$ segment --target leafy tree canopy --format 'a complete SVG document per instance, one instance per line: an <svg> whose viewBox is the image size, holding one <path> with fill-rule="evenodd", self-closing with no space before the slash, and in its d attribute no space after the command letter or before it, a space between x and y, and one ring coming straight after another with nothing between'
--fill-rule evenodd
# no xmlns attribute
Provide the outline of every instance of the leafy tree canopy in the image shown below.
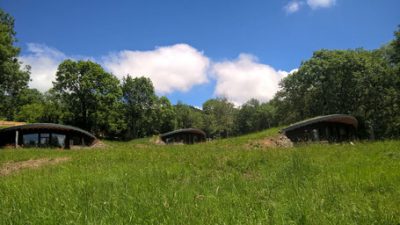
<svg viewBox="0 0 400 225"><path fill-rule="evenodd" d="M119 80L114 76L104 71L100 65L90 61L78 61L66 60L59 65L54 84L54 91L62 100L65 105L65 109L70 116L66 121L72 124L102 135L109 133L117 132L123 125L120 113L121 105L122 91L119 85Z"/></svg>
<svg viewBox="0 0 400 225"><path fill-rule="evenodd" d="M12 120L15 115L18 108L18 104L17 97L21 91L27 87L29 80L29 68L21 69L21 65L17 58L20 51L20 49L14 46L16 41L14 27L14 18L1 9L0 10L0 116L5 117L8 119Z"/></svg>

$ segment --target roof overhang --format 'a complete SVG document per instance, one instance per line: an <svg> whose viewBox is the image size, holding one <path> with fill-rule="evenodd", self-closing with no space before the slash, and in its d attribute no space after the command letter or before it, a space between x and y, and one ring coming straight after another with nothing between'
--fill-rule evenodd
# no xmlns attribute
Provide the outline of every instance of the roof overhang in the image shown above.
<svg viewBox="0 0 400 225"><path fill-rule="evenodd" d="M24 131L45 130L60 131L67 132L72 132L82 134L89 137L93 139L97 139L94 135L86 131L76 127L64 125L49 123L32 123L34 124L29 124L5 128L0 130L0 134L3 133L7 132L20 131Z"/></svg>
<svg viewBox="0 0 400 225"><path fill-rule="evenodd" d="M306 126L322 122L334 123L338 123L351 125L356 128L358 127L358 122L356 118L352 116L344 114L332 114L330 115L320 116L309 119L295 123L283 129L282 130L283 133L297 129Z"/></svg>
<svg viewBox="0 0 400 225"><path fill-rule="evenodd" d="M203 131L199 129L195 128L187 128L183 129L180 129L173 131L165 133L160 135L161 138L177 134L188 133L193 134L197 134L201 135L206 136L206 133Z"/></svg>

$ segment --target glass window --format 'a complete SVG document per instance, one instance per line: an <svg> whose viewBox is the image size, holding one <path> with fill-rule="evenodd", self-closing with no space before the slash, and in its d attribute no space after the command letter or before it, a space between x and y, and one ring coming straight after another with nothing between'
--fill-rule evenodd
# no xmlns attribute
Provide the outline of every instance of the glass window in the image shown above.
<svg viewBox="0 0 400 225"><path fill-rule="evenodd" d="M73 144L71 145L81 145L82 144L81 137L77 136L74 136L70 139L74 142L72 142Z"/></svg>
<svg viewBox="0 0 400 225"><path fill-rule="evenodd" d="M60 134L52 134L50 142L52 146L61 147L59 148L64 148L65 146L65 137L67 136Z"/></svg>
<svg viewBox="0 0 400 225"><path fill-rule="evenodd" d="M40 145L42 145L46 146L50 144L50 139L49 141L50 134L48 133L41 133L40 136Z"/></svg>
<svg viewBox="0 0 400 225"><path fill-rule="evenodd" d="M40 136L41 134L41 138L49 138L50 136L50 134L48 133L41 133Z"/></svg>
<svg viewBox="0 0 400 225"><path fill-rule="evenodd" d="M38 134L36 133L32 134L24 134L23 137L23 145L26 146L37 146L38 144Z"/></svg>

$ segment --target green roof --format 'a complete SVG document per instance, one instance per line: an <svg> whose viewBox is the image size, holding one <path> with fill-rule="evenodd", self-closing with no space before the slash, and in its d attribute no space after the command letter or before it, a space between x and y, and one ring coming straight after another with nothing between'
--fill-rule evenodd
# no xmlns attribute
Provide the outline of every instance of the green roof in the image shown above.
<svg viewBox="0 0 400 225"><path fill-rule="evenodd" d="M165 133L160 135L160 137L164 137L174 135L174 134L185 133L199 134L205 136L206 136L206 133L203 131L199 129L195 128L187 128L183 129L180 129Z"/></svg>
<svg viewBox="0 0 400 225"><path fill-rule="evenodd" d="M348 124L354 126L356 129L358 126L358 122L356 118L350 115L342 114L330 114L332 115L328 115L320 116L308 119L292 124L289 126L283 129L282 130L283 133L300 128L301 127L307 126L313 124L321 122L326 122L337 123Z"/></svg>
<svg viewBox="0 0 400 225"><path fill-rule="evenodd" d="M0 133L5 132L15 131L19 130L23 130L42 129L59 130L66 131L72 131L86 135L94 139L96 139L96 137L92 134L82 129L76 127L65 125L56 124L52 123L34 123L32 124L28 124L16 126L8 127L9 128L0 129Z"/></svg>

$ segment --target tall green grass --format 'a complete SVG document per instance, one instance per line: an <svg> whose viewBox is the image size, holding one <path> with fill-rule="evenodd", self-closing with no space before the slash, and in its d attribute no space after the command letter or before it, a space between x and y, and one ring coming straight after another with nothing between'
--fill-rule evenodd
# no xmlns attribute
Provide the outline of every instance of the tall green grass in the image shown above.
<svg viewBox="0 0 400 225"><path fill-rule="evenodd" d="M249 149L245 146L249 141L275 134L277 130L270 130L247 136L188 146L154 146L149 138L131 142L107 142L109 148L96 150L6 150L0 150L0 164L11 161L19 161L34 158L69 156L72 160L58 165L48 166L37 169L26 169L5 177L0 177L0 224L400 224L400 141L332 145L317 145L302 146L291 149Z"/></svg>

